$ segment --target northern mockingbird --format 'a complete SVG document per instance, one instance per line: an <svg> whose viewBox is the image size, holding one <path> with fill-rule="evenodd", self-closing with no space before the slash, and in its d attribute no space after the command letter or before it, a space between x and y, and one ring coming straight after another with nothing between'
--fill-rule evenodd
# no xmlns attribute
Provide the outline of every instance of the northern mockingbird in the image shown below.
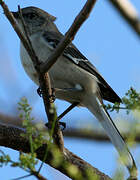
<svg viewBox="0 0 140 180"><path fill-rule="evenodd" d="M113 90L99 73L97 70L81 52L71 43L71 44L66 47L63 53L49 71L49 73L52 85L56 90L56 97L60 99L65 100L71 103L79 102L81 106L87 107L92 114L99 120L106 132L122 158L124 163L127 167L132 175L132 171L136 168L134 160L125 143L121 135L108 113L104 108L103 103L103 99L109 101L113 103L117 102L121 102L121 100L117 94ZM56 18L48 13L38 8L34 7L27 7L22 9L22 13L23 17L29 32L29 36L35 51L40 60L44 62L47 58L57 46L63 37L63 33L60 33L54 22ZM38 76L34 68L33 64L27 52L21 43L20 51L21 61L24 68L26 72L33 81L39 86ZM12 12L18 23L22 31L25 32L18 12Z"/></svg>

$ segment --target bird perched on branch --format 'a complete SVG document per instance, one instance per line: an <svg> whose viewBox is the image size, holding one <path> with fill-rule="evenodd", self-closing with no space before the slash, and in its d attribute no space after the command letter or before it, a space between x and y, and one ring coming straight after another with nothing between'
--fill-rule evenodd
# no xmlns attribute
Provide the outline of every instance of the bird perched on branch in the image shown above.
<svg viewBox="0 0 140 180"><path fill-rule="evenodd" d="M121 100L117 94L113 90L99 73L97 70L81 52L71 43L65 49L63 53L49 71L52 86L56 89L56 97L60 99L65 100L71 103L78 102L82 106L88 108L91 113L98 119L105 130L110 139L122 157L124 163L127 167L131 174L133 174L136 167L134 160L125 143L120 133L106 110L103 105L103 99L109 101L113 103L117 102L121 102ZM30 39L33 47L37 55L42 62L45 62L50 55L57 46L64 36L59 31L54 22L56 18L48 13L38 8L34 7L27 7L22 9L22 16L25 23L28 29ZM26 72L33 81L39 86L38 75L28 54L21 42L20 53L22 64ZM21 17L19 12L12 12L18 23L22 31L24 32L23 22L21 21Z"/></svg>

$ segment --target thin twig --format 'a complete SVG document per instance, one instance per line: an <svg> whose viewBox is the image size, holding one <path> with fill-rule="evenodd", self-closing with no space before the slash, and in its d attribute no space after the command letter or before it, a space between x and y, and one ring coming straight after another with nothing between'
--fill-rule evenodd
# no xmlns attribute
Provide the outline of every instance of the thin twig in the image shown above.
<svg viewBox="0 0 140 180"><path fill-rule="evenodd" d="M33 175L39 180L47 180L47 178L46 178L37 172L36 171L32 171L32 175Z"/></svg>
<svg viewBox="0 0 140 180"><path fill-rule="evenodd" d="M35 61L38 62L39 61L37 56L36 55L36 54L32 45L32 43L30 39L28 29L24 21L22 14L22 12L19 5L18 4L18 9L20 18L23 26L24 30L27 40L28 43L27 44L29 45L30 49L31 52L33 57L31 58L34 59L34 57L36 57ZM31 60L33 61L35 60ZM35 62L34 64L36 64Z"/></svg>
<svg viewBox="0 0 140 180"><path fill-rule="evenodd" d="M122 15L122 16L126 21L132 28L136 33L138 36L139 38L140 36L140 18L138 13L134 6L128 1L130 0L109 0L110 3L118 10L120 15Z"/></svg>
<svg viewBox="0 0 140 180"><path fill-rule="evenodd" d="M24 179L33 175L31 174L23 176L16 178L10 180L19 180Z"/></svg>

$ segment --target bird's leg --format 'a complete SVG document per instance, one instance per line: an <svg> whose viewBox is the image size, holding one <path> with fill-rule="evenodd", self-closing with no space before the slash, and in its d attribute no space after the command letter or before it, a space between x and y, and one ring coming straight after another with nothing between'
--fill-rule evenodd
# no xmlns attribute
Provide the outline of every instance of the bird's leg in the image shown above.
<svg viewBox="0 0 140 180"><path fill-rule="evenodd" d="M63 113L58 116L57 121L59 121L59 124L63 126L63 130L62 128L63 131L66 127L66 123L64 122L60 122L61 119L69 112L75 107L79 104L79 102L75 102L69 106Z"/></svg>
<svg viewBox="0 0 140 180"><path fill-rule="evenodd" d="M38 86L37 93L41 98L42 96L42 92L40 87L39 88Z"/></svg>
<svg viewBox="0 0 140 180"><path fill-rule="evenodd" d="M60 122L61 119L74 108L79 104L79 102L75 102L73 103L61 114L57 117L58 124L63 126L62 130L64 130L66 127L66 123L62 122ZM76 96L77 91L79 94L80 91L75 88L66 88L60 89L56 88L55 91L56 89L56 95L58 95L58 93L62 93L62 91L64 95L65 93L65 96L71 96L72 93L73 95L73 92ZM45 124L48 128L49 124L48 123ZM53 89L52 91L54 92Z"/></svg>
<svg viewBox="0 0 140 180"><path fill-rule="evenodd" d="M58 122L58 125L62 126L61 130L62 128L62 132L66 127L66 123L64 122ZM48 123L45 123L45 125L47 128L51 129L52 125L53 124Z"/></svg>
<svg viewBox="0 0 140 180"><path fill-rule="evenodd" d="M64 122L60 122L61 119L69 112L75 107L79 104L79 102L75 102L69 106L62 114L58 116L57 121L60 121L57 123L63 127L62 129L63 131L66 127L66 123ZM45 126L49 128L50 124L48 123L46 123Z"/></svg>
<svg viewBox="0 0 140 180"><path fill-rule="evenodd" d="M57 120L59 121L61 119L69 112L75 107L79 104L79 102L75 102L69 106L62 114L58 116Z"/></svg>

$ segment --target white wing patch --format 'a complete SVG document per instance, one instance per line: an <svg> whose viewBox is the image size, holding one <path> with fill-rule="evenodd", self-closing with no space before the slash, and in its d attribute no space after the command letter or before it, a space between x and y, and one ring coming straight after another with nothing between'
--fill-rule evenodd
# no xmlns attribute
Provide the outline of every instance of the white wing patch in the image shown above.
<svg viewBox="0 0 140 180"><path fill-rule="evenodd" d="M76 84L75 87L77 90L83 90L82 86L80 84Z"/></svg>
<svg viewBox="0 0 140 180"><path fill-rule="evenodd" d="M67 57L71 59L74 63L78 65L80 61L86 62L89 61L85 59L81 59L75 58L73 57L69 54L64 53Z"/></svg>

